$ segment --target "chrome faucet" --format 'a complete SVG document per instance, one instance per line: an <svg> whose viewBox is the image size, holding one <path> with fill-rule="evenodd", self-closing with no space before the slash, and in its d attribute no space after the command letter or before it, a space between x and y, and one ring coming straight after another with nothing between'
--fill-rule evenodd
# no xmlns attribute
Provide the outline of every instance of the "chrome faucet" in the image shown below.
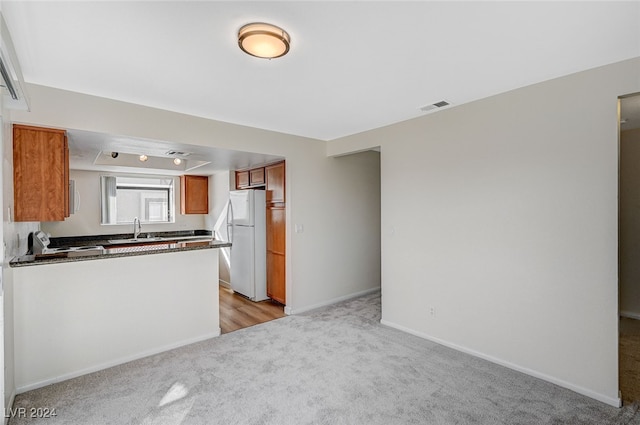
<svg viewBox="0 0 640 425"><path fill-rule="evenodd" d="M133 231L134 239L137 239L141 231L141 225L140 221L138 217L135 217L133 223Z"/></svg>

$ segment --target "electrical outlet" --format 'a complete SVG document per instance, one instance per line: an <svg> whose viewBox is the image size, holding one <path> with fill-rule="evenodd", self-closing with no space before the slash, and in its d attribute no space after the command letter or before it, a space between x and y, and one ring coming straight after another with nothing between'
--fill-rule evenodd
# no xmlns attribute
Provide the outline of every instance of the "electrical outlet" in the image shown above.
<svg viewBox="0 0 640 425"><path fill-rule="evenodd" d="M429 312L430 316L435 317L436 315L436 311L435 307L430 307Z"/></svg>

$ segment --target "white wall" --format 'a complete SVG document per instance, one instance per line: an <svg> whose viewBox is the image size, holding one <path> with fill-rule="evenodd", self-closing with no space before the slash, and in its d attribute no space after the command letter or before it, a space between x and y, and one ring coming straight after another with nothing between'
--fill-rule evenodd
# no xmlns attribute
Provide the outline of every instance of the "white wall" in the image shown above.
<svg viewBox="0 0 640 425"><path fill-rule="evenodd" d="M322 141L215 121L36 85L28 85L31 102L31 112L16 112L12 116L14 121L37 125L84 130L120 135L277 155L286 158L287 235L287 307L289 312L299 311L349 295L379 288L380 283L376 277L380 270L379 251L374 252L380 238L377 231L368 227L373 220L360 220L357 214L362 214L362 202L375 202L379 194L371 193L367 196L347 197L342 194L359 190L358 182L379 164L375 161L338 160L326 157L326 143ZM292 233L292 224L303 224L304 233ZM372 205L371 210L375 212L378 207Z"/></svg>
<svg viewBox="0 0 640 425"><path fill-rule="evenodd" d="M217 230L223 233L223 237L226 241L225 231L226 233L226 207L229 196L231 178L235 181L235 174L232 170L213 174L209 179L209 213L205 219L205 225L207 229L214 230L216 224L219 220L223 220L221 227ZM230 275L229 248L221 248L219 258L219 277L222 284L230 287Z"/></svg>
<svg viewBox="0 0 640 425"><path fill-rule="evenodd" d="M338 298L345 293L340 286L345 285L352 286L355 292L365 292L371 289L379 289L381 280L380 257L381 248L380 227L380 153L372 151L368 151L329 159L323 170L318 170L331 185L313 192L314 200L299 206L305 215L311 215L315 212L325 215L324 223L292 222L290 227L294 228L295 224L303 224L303 233L295 235L301 238L310 238L325 239L329 245L329 249L312 252L300 259L297 251L293 254L301 267L327 279L337 279L340 285L315 286L309 289L316 299L329 295L332 300ZM337 275L333 275L332 270L340 271ZM356 238L360 243L349 239ZM353 267L353 263L361 266Z"/></svg>
<svg viewBox="0 0 640 425"><path fill-rule="evenodd" d="M108 173L90 171L70 170L70 179L75 180L76 190L80 195L80 201L79 210L62 222L41 222L41 229L50 233L53 237L87 235L114 234L133 233L132 225L100 225L101 214L100 203L100 176ZM184 215L180 213L180 178L174 177L174 185L176 206L175 210L176 214L175 223L155 224L142 224L142 233L182 230L204 229L206 215L198 214Z"/></svg>
<svg viewBox="0 0 640 425"><path fill-rule="evenodd" d="M618 405L618 225L618 155L617 96L640 91L640 58L545 82L329 143L328 153L334 155L381 145L382 191L382 282L383 322L535 375L611 404Z"/></svg>
<svg viewBox="0 0 640 425"><path fill-rule="evenodd" d="M25 254L27 250L27 236L31 232L39 229L39 223L35 222L13 222L14 213L13 170L13 142L11 120L11 116L9 112L5 111L2 124L3 154L2 176L3 192L3 230L4 252L4 260L7 262L17 255Z"/></svg>
<svg viewBox="0 0 640 425"><path fill-rule="evenodd" d="M15 383L19 393L198 341L220 335L217 272L217 248L186 251L22 267L14 268L15 338Z"/></svg>
<svg viewBox="0 0 640 425"><path fill-rule="evenodd" d="M5 364L7 360L7 347L13 347L13 334L12 329L13 323L10 319L10 325L7 325L7 311L6 300L4 285L5 275L9 274L4 272L5 259L4 226L3 221L3 227L0 231L0 235L3 240L3 244L0 248L0 258L2 258L2 272L0 272L0 278L2 282L0 293L0 310L2 321L0 325L0 347L0 366L3 372L0 382L0 400L2 411L6 412L5 408L12 403L14 383L13 382L13 370L7 375ZM0 99L0 149L4 152L4 127L5 113L3 99ZM4 160L0 165L0 186L3 186L3 179L2 174L4 170ZM9 344L5 344L5 337L8 333L11 340ZM0 209L4 209L3 204L3 199L0 199ZM5 386L6 380L12 380L9 385ZM11 363L8 368L13 369L13 362L11 358ZM7 423L9 419L4 419L3 423ZM11 327L10 333L5 328Z"/></svg>
<svg viewBox="0 0 640 425"><path fill-rule="evenodd" d="M4 337L3 341L4 345L3 351L4 357L4 407L10 407L15 393L14 376L14 350L13 311L13 278L12 271L9 267L9 262L14 256L26 253L27 249L27 237L29 233L39 228L39 223L33 222L22 222L18 223L13 221L13 151L11 119L10 111L1 106L0 111L1 124L0 135L0 150L2 154L1 173L2 198L0 202L3 220L1 232L3 243L0 248L2 253L2 279L3 295L2 300L4 312L3 317Z"/></svg>
<svg viewBox="0 0 640 425"><path fill-rule="evenodd" d="M620 136L620 292L620 306L621 314L632 318L640 319L640 264L638 260L640 256L640 166L640 129L635 129L622 132Z"/></svg>

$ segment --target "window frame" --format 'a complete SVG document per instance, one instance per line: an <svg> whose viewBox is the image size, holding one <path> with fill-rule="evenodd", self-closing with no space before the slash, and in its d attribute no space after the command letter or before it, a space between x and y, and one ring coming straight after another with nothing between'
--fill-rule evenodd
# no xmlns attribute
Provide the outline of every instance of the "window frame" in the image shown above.
<svg viewBox="0 0 640 425"><path fill-rule="evenodd" d="M109 174L100 176L100 225L129 225L133 223L133 219L130 221L117 221L117 204L112 205L113 211L105 206L107 196L105 192L107 178L115 178L115 197L117 200L117 194L120 190L125 191L129 190L136 191L156 191L167 194L167 221L149 221L148 199L145 202L145 216L139 217L141 224L174 224L176 219L176 182L177 178L173 176L147 175ZM158 184L131 183L119 182L117 178L126 179L157 180ZM106 215L112 215L114 218L112 222L104 217L107 209L111 210ZM170 180L171 184L161 185L159 180Z"/></svg>

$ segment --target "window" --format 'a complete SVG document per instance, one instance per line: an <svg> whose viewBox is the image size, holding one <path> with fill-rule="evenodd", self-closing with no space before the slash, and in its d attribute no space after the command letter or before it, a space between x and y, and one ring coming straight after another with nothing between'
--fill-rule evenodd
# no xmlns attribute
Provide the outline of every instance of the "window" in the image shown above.
<svg viewBox="0 0 640 425"><path fill-rule="evenodd" d="M139 218L142 223L173 223L175 220L174 177L135 177L113 176L101 176L101 224L128 224L133 223L135 217Z"/></svg>

